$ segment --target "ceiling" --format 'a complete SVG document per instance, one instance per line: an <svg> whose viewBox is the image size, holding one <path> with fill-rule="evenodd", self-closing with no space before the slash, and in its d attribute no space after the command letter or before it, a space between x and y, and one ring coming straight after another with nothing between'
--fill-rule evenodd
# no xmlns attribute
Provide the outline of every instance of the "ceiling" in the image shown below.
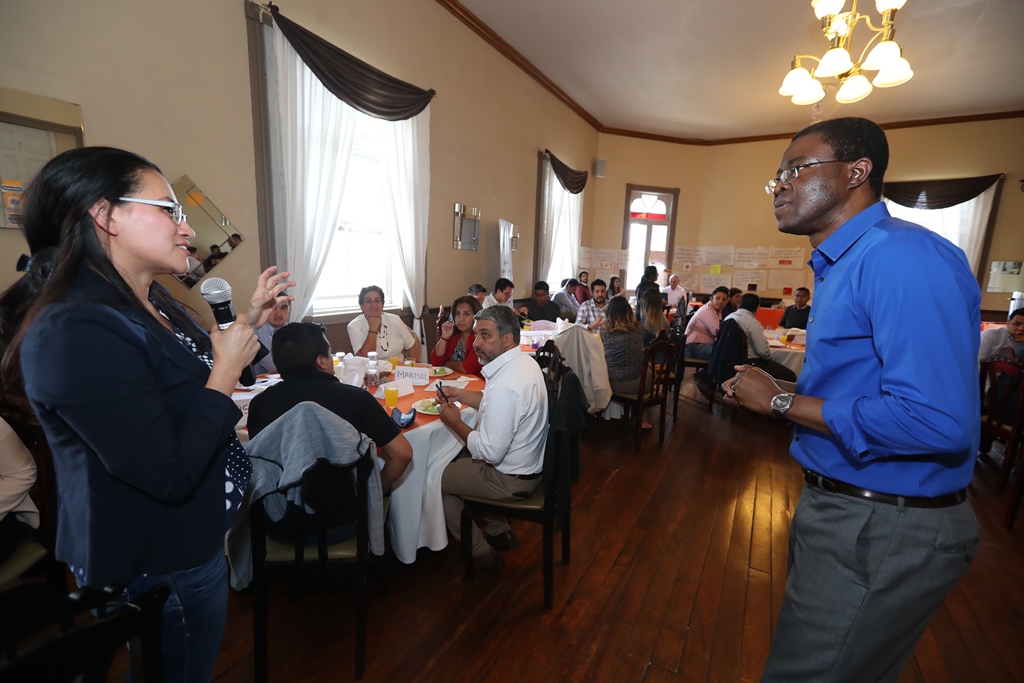
<svg viewBox="0 0 1024 683"><path fill-rule="evenodd" d="M823 55L828 46L807 0L628 0L461 0L462 5L517 51L603 127L692 140L716 140L792 133L811 123L813 107L795 105L777 92L795 54ZM916 74L900 87L874 90L866 99L850 105L839 105L829 93L820 105L822 119L853 114L885 123L988 114L1024 110L1024 0L909 0L895 18L896 37ZM858 25L851 52L856 56L863 47L869 31ZM858 9L880 22L872 0L861 0Z"/></svg>

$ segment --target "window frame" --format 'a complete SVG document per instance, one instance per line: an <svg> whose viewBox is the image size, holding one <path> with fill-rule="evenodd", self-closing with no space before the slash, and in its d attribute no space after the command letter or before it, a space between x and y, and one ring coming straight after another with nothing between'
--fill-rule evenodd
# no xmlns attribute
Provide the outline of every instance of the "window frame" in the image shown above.
<svg viewBox="0 0 1024 683"><path fill-rule="evenodd" d="M630 214L631 205L635 198L634 195L651 194L662 195L663 199L670 197L672 201L667 201L668 209L667 221L668 225L666 249L666 268L671 269L674 249L678 210L679 188L670 188L627 183L625 188L622 231L622 250L627 250L629 246L630 227L632 223L639 222L646 219L631 219ZM625 282L626 272L626 263L620 263L618 274L623 283L623 290L631 290L636 283ZM650 243L650 231L645 249L645 265L649 263ZM661 221L648 221L648 226L652 223L662 224Z"/></svg>

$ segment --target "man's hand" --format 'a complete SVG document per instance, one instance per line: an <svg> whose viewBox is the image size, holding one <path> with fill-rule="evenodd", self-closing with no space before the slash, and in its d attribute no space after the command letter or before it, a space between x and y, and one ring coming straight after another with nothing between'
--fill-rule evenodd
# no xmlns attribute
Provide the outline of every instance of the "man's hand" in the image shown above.
<svg viewBox="0 0 1024 683"><path fill-rule="evenodd" d="M593 322L588 326L588 330L592 331L600 327L604 322L604 318L599 318Z"/></svg>
<svg viewBox="0 0 1024 683"><path fill-rule="evenodd" d="M753 412L765 415L771 415L771 399L778 394L785 392L770 375L758 368L748 365L739 365L735 367L737 373L735 377L723 383L722 387L727 398L733 399L735 403Z"/></svg>

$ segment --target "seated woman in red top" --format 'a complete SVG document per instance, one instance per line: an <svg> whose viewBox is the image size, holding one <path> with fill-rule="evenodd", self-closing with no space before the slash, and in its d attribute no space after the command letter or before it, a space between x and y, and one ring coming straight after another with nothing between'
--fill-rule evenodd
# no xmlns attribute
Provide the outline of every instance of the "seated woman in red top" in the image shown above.
<svg viewBox="0 0 1024 683"><path fill-rule="evenodd" d="M439 312L439 335L437 343L430 353L430 363L434 366L446 366L457 372L481 376L482 366L473 347L475 337L473 330L475 314L481 310L481 303L474 296L463 296L454 301L451 308L453 321L445 319L443 306Z"/></svg>

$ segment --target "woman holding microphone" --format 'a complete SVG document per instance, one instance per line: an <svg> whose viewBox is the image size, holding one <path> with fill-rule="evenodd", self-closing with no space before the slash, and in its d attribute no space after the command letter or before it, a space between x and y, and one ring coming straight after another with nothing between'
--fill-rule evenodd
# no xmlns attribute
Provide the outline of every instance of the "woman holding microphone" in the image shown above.
<svg viewBox="0 0 1024 683"><path fill-rule="evenodd" d="M253 331L267 319L279 292L296 284L272 267L261 274L249 306L228 329L207 334L155 279L156 275L185 273L192 232L167 180L152 162L129 152L103 146L67 151L48 162L28 188L23 201L25 237L33 251L24 278L0 298L4 324L3 379L8 390L22 386L53 451L59 501L56 558L67 563L79 586L123 585L128 600L160 583L172 589L163 613L163 662L167 681L210 681L225 625L228 587L222 539L248 482L251 467L232 430L240 414L230 398L237 381L260 347Z"/></svg>

